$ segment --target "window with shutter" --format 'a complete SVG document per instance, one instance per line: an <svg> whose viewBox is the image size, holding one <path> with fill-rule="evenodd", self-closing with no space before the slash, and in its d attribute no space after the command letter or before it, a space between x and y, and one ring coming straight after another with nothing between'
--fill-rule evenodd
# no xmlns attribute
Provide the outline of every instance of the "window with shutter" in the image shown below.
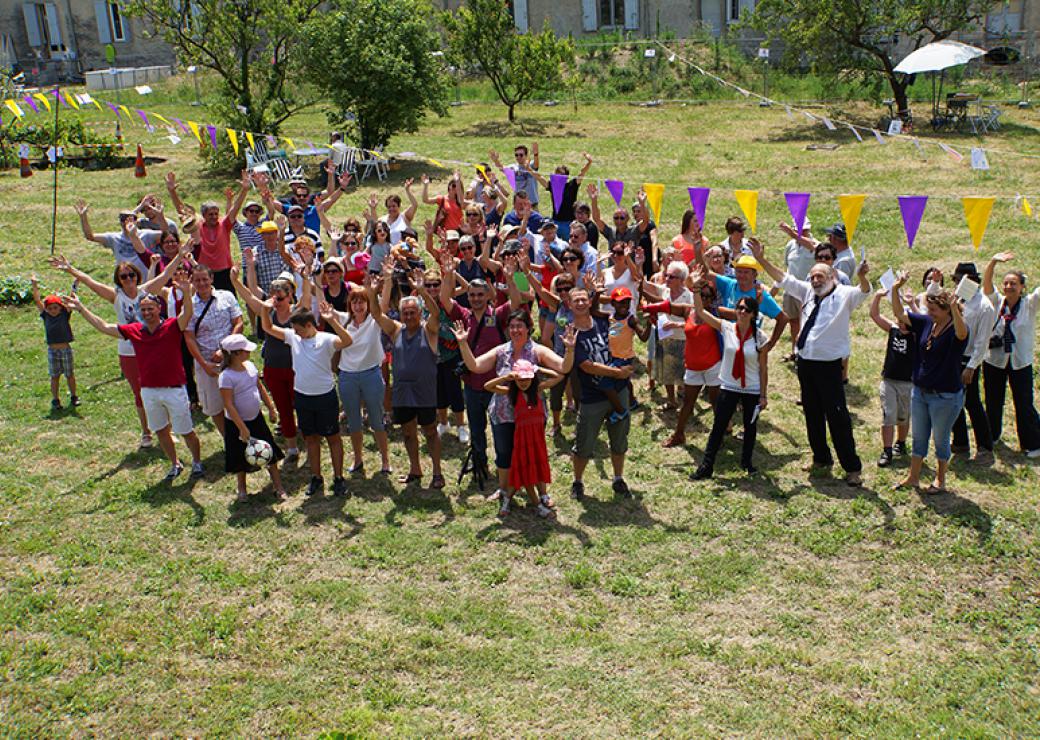
<svg viewBox="0 0 1040 740"><path fill-rule="evenodd" d="M104 0L95 0L94 5L97 29L99 42L103 44L111 43L112 37L110 29L107 4Z"/></svg>
<svg viewBox="0 0 1040 740"><path fill-rule="evenodd" d="M127 25L129 21L123 16L119 2L107 2L108 14L111 25L112 33L112 37L114 41L121 42L127 41L129 37Z"/></svg>
<svg viewBox="0 0 1040 740"><path fill-rule="evenodd" d="M598 28L596 0L582 0L582 18L583 30L587 32L595 32Z"/></svg>
<svg viewBox="0 0 1040 740"><path fill-rule="evenodd" d="M635 30L639 28L639 0L624 0L624 29Z"/></svg>
<svg viewBox="0 0 1040 740"><path fill-rule="evenodd" d="M43 37L39 23L37 9L35 3L24 3L22 7L29 46L36 48L43 45Z"/></svg>
<svg viewBox="0 0 1040 740"><path fill-rule="evenodd" d="M48 33L49 44L52 51L64 51L64 47L62 39L61 28L58 16L57 6L52 3L45 3L44 8Z"/></svg>

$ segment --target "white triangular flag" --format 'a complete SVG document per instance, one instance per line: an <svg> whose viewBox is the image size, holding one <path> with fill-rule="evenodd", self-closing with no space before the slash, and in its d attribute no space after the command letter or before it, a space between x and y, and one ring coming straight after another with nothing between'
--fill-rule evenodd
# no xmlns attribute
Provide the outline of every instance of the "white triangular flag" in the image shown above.
<svg viewBox="0 0 1040 740"><path fill-rule="evenodd" d="M170 134L167 138L169 139L171 143L175 145L179 143L181 140L181 138L175 134Z"/></svg>
<svg viewBox="0 0 1040 740"><path fill-rule="evenodd" d="M817 118L811 113L807 111L801 111L805 117L809 119L811 121L816 122Z"/></svg>
<svg viewBox="0 0 1040 740"><path fill-rule="evenodd" d="M875 137L879 144L886 144L886 142L879 130L875 129L871 129Z"/></svg>
<svg viewBox="0 0 1040 740"><path fill-rule="evenodd" d="M975 170L988 170L990 169L985 152L981 147L973 147L971 150L971 167Z"/></svg>
<svg viewBox="0 0 1040 740"><path fill-rule="evenodd" d="M824 125L830 130L836 130L836 126L833 123L828 117L824 116L823 121Z"/></svg>
<svg viewBox="0 0 1040 740"><path fill-rule="evenodd" d="M152 88L148 85L141 85L134 88L141 96L146 95L152 93Z"/></svg>
<svg viewBox="0 0 1040 740"><path fill-rule="evenodd" d="M926 158L923 150L916 136L912 141L917 150L919 154Z"/></svg>
<svg viewBox="0 0 1040 740"><path fill-rule="evenodd" d="M848 127L852 132L859 142L863 141L862 137L855 126L848 124Z"/></svg>
<svg viewBox="0 0 1040 740"><path fill-rule="evenodd" d="M940 148L955 160L955 161L960 162L963 160L963 155L956 150L950 146L944 143L939 143Z"/></svg>
<svg viewBox="0 0 1040 740"><path fill-rule="evenodd" d="M902 133L903 125L902 120L898 119L893 119L889 124L887 132L890 135L898 135Z"/></svg>

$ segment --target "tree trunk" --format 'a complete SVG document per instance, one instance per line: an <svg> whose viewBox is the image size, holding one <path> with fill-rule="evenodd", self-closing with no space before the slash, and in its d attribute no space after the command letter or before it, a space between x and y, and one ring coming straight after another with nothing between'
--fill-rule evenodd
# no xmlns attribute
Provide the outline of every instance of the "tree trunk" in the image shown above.
<svg viewBox="0 0 1040 740"><path fill-rule="evenodd" d="M893 93L898 116L904 123L911 119L910 111L906 89L906 83L898 81L892 76L890 83Z"/></svg>
<svg viewBox="0 0 1040 740"><path fill-rule="evenodd" d="M515 114L514 112L516 103L508 103L508 120L513 123L515 119Z"/></svg>

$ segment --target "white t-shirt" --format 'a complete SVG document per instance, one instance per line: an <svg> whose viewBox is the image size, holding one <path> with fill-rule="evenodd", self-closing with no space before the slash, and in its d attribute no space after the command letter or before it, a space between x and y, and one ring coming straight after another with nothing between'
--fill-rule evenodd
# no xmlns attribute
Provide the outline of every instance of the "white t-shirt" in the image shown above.
<svg viewBox="0 0 1040 740"><path fill-rule="evenodd" d="M755 329L755 336L749 336L743 344L742 350L744 354L745 382L743 387L739 378L734 376L733 365L740 343L735 322L722 320L723 355L720 375L721 385L724 390L742 393L758 393L760 388L760 379L758 351L768 342L768 338L761 330Z"/></svg>
<svg viewBox="0 0 1040 740"><path fill-rule="evenodd" d="M221 371L218 378L218 385L220 389L229 389L233 391L233 404L243 421L247 422L256 418L260 413L261 399L257 383L258 373L256 366L250 361L245 361L243 370L235 370L229 367ZM231 418L225 408L224 417Z"/></svg>
<svg viewBox="0 0 1040 740"><path fill-rule="evenodd" d="M209 299L203 300L198 294L193 297L193 315L188 324L187 330L193 332L201 353L207 359L220 348L220 342L232 333L234 320L242 316L242 312L235 295L226 290L214 289L212 295L213 302L208 311L203 314Z"/></svg>
<svg viewBox="0 0 1040 740"><path fill-rule="evenodd" d="M359 372L381 366L384 356L381 340L381 330L374 318L370 315L357 327L346 313L336 312L338 319L352 339L352 344L341 351L339 369L345 372Z"/></svg>
<svg viewBox="0 0 1040 740"><path fill-rule="evenodd" d="M128 324L143 321L139 309L140 299L144 293L139 291L136 299L130 299L121 288L116 288L114 305L118 324ZM118 341L118 356L134 357L136 353L130 340L120 337Z"/></svg>
<svg viewBox="0 0 1040 740"><path fill-rule="evenodd" d="M411 227L404 215L404 211L401 211L396 219L392 222L388 222L388 217L384 216L381 220L385 223L390 232L390 245L401 243L402 239L402 235L405 229Z"/></svg>
<svg viewBox="0 0 1040 740"><path fill-rule="evenodd" d="M337 335L318 331L313 338L302 338L291 328L285 328L285 343L289 345L292 356L294 375L294 391L309 396L318 396L326 394L334 388L335 380L331 367L331 360L336 351Z"/></svg>

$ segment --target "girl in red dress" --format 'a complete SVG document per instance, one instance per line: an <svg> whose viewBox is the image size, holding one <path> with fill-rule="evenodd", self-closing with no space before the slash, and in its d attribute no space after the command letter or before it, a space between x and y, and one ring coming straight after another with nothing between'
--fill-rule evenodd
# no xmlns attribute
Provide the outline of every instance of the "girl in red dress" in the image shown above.
<svg viewBox="0 0 1040 740"><path fill-rule="evenodd" d="M545 408L541 394L561 381L563 376L548 369L538 367L528 360L521 359L514 363L510 373L493 379L486 383L485 390L509 396L514 408L515 423L510 471L510 488L500 499L499 517L508 515L512 493L523 487L526 491L530 502L540 517L545 518L554 516L553 503L547 493L547 485L551 480L545 437Z"/></svg>

